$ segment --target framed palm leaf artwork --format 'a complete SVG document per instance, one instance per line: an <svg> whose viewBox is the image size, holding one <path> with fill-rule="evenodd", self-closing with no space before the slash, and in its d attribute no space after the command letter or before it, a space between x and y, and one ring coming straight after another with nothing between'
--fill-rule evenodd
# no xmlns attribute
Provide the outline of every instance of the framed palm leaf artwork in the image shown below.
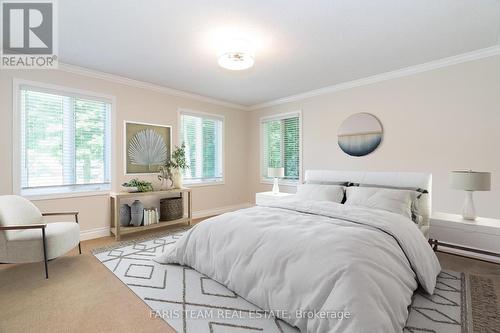
<svg viewBox="0 0 500 333"><path fill-rule="evenodd" d="M160 166L164 165L171 153L171 143L172 127L168 126L153 124L130 122L126 121L124 130L125 140L125 174L146 174L157 173Z"/></svg>

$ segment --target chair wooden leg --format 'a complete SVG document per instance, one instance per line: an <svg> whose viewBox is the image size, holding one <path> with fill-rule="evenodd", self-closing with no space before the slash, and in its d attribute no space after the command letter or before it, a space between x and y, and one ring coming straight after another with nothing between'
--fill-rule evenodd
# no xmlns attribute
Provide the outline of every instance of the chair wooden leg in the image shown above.
<svg viewBox="0 0 500 333"><path fill-rule="evenodd" d="M79 250L79 251L80 256L82 254L81 249L81 243L79 242L78 246Z"/></svg>
<svg viewBox="0 0 500 333"><path fill-rule="evenodd" d="M43 247L44 259L45 271L46 279L48 279L48 269L47 260L46 247L46 243L45 230L43 227L42 232L42 237Z"/></svg>

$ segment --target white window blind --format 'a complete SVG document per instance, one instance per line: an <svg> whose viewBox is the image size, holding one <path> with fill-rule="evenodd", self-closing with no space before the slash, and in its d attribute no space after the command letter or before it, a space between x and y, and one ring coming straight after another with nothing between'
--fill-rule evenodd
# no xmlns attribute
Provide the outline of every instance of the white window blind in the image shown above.
<svg viewBox="0 0 500 333"><path fill-rule="evenodd" d="M278 168L283 166L285 173L285 180L295 181L299 180L300 172L300 115L297 113L269 118L265 118L261 120L261 139L262 145L261 149L262 157L261 174L263 179L268 179L267 173L269 167Z"/></svg>
<svg viewBox="0 0 500 333"><path fill-rule="evenodd" d="M221 117L184 111L180 111L181 121L181 142L184 142L186 147L186 156L189 168L185 170L184 174L185 182L190 183L222 182L223 178L223 118Z"/></svg>
<svg viewBox="0 0 500 333"><path fill-rule="evenodd" d="M84 96L78 96L63 92L40 89L28 86L20 86L20 116L21 170L20 174L21 194L45 194L81 191L104 190L110 188L110 166L111 146L110 123L111 102Z"/></svg>

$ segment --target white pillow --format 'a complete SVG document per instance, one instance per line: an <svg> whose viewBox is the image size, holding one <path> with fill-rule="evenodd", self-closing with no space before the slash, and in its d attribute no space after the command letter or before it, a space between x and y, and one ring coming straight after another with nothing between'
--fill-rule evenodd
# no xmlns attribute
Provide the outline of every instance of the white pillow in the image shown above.
<svg viewBox="0 0 500 333"><path fill-rule="evenodd" d="M344 196L344 187L337 185L310 184L299 184L297 188L297 192L296 197L300 199L308 200L325 201L330 201L338 203L342 203Z"/></svg>
<svg viewBox="0 0 500 333"><path fill-rule="evenodd" d="M364 207L383 210L399 214L411 219L412 215L411 210L412 203L416 199L417 193L416 191L408 190L402 190L382 188L362 187L355 187L348 187L346 191L346 200L345 205L361 206Z"/></svg>

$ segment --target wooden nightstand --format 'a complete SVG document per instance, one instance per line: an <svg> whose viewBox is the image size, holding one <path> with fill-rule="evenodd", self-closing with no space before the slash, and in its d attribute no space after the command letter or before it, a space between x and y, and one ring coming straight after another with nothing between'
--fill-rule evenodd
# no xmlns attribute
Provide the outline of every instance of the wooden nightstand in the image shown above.
<svg viewBox="0 0 500 333"><path fill-rule="evenodd" d="M278 200L292 196L294 195L290 193L284 193L282 192L275 194L272 192L259 192L261 193L256 193L255 197L256 205L264 205L272 203Z"/></svg>
<svg viewBox="0 0 500 333"><path fill-rule="evenodd" d="M436 250L442 247L442 251L500 263L500 219L478 218L473 221L463 219L461 215L444 213L432 213L430 221L430 242Z"/></svg>

